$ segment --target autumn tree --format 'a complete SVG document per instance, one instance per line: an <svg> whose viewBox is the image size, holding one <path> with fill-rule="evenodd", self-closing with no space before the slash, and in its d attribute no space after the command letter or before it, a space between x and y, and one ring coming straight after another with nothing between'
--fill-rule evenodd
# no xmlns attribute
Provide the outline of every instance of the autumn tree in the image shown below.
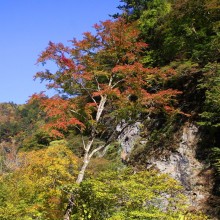
<svg viewBox="0 0 220 220"><path fill-rule="evenodd" d="M35 150L28 152L21 152L17 155L18 163L17 169L10 173L5 173L0 176L0 219L4 220L11 219L25 220L32 219L58 219L62 218L62 213L60 213L66 201L65 194L61 187L74 181L77 173L77 164L78 160L76 156L67 148L63 142L54 140L48 148L39 150Z"/></svg>
<svg viewBox="0 0 220 220"><path fill-rule="evenodd" d="M166 90L163 88L164 82L176 73L171 70L162 71L157 68L147 68L142 65L141 60L141 55L147 44L139 40L139 32L135 23L130 24L121 19L113 21L108 20L94 26L94 34L86 31L82 40L72 39L71 46L67 47L60 43L56 44L51 42L44 52L41 53L38 62L44 64L48 61L53 61L57 65L58 69L55 73L48 70L37 73L35 77L49 82L47 86L58 91L58 95L51 98L46 98L43 94L37 95L33 95L32 100L36 98L41 100L41 104L50 119L46 127L51 130L51 135L60 136L70 128L74 128L78 130L82 136L82 145L84 152L83 163L77 179L76 183L80 184L84 177L85 171L91 159L97 152L102 153L118 134L116 127L124 120L122 128L135 120L149 116L152 112L163 111L171 112L175 110L172 106L175 96L180 92L170 89ZM71 195L68 207L65 214L65 219L70 219L70 215L74 202L74 195ZM97 145L93 144L96 138L101 138L104 143ZM83 137L87 136L87 142Z"/></svg>

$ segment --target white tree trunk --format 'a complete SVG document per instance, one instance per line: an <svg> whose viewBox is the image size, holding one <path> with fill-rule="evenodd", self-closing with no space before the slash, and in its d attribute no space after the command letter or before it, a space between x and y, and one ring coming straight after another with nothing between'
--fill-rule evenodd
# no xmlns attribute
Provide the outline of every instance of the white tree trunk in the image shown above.
<svg viewBox="0 0 220 220"><path fill-rule="evenodd" d="M105 95L100 97L102 98L101 99L97 110L96 117L96 122L99 122L99 120L101 116L104 109L105 104L107 99L107 96Z"/></svg>
<svg viewBox="0 0 220 220"><path fill-rule="evenodd" d="M76 183L79 184L81 183L84 177L86 169L90 161L90 159L88 155L88 154L87 152L84 156L83 164L77 178Z"/></svg>
<svg viewBox="0 0 220 220"><path fill-rule="evenodd" d="M89 163L92 156L97 152L102 149L103 149L104 146L100 146L92 150L91 149L93 143L95 138L95 127L94 129L91 133L91 139L84 147L85 152L84 155L83 164L77 178L76 183L79 184L83 181L86 169ZM107 96L105 95L100 97L102 98L101 99L97 110L96 117L96 123L98 123L103 112L105 104L107 100ZM70 220L71 213L74 205L74 195L72 194L69 200L68 206L67 208L63 219L66 220Z"/></svg>

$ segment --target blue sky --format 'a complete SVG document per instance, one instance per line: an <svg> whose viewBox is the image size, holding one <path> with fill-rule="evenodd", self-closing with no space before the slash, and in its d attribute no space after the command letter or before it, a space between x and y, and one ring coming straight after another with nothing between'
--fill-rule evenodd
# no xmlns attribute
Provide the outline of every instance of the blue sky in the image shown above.
<svg viewBox="0 0 220 220"><path fill-rule="evenodd" d="M43 70L42 65L36 65L36 61L39 55L46 47L49 41L66 43L74 37L80 38L83 32L91 31L94 24L104 20L109 19L109 14L113 14L118 11L116 7L120 4L120 0L33 0L0 0L0 81L0 102L13 102L19 104L24 104L33 93L46 90L44 85L38 80L34 81L33 78L34 74L38 71Z"/></svg>

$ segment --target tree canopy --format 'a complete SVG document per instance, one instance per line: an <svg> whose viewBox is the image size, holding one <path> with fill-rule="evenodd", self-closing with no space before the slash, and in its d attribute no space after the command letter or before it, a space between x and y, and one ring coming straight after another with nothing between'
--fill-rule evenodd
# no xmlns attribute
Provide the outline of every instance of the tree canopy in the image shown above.
<svg viewBox="0 0 220 220"><path fill-rule="evenodd" d="M49 42L48 46L39 56L38 63L43 64L42 71L36 73L35 77L47 83L47 89L52 89L56 95L49 97L42 93L33 95L26 105L0 104L0 169L0 219L7 219L99 219L119 220L127 219L206 219L205 215L187 213L189 205L182 194L182 187L174 180L166 175L162 175L152 170L146 172L147 156L161 152L169 152L176 151L173 141L179 134L177 130L187 120L196 122L200 128L202 145L199 153L205 156L199 158L215 166L217 176L220 176L220 140L219 69L220 35L219 22L220 8L218 0L121 0L121 14L113 15L111 19L95 24L92 32L85 32L81 40L73 39L67 44ZM129 161L120 161L120 145L117 138L129 127L138 121L140 132L140 138L144 137L142 144L136 144ZM46 68L51 62L56 65L55 71ZM219 183L216 182L215 191L220 194Z"/></svg>
<svg viewBox="0 0 220 220"><path fill-rule="evenodd" d="M62 136L62 131L66 131L69 127L76 127L83 134L87 134L89 138L88 142L83 141L84 152L84 162L76 182L80 183L83 179L85 170L92 156L97 152L105 149L115 137L116 126L123 120L127 122L135 120L141 115L148 115L152 112L163 111L171 112L176 110L172 106L175 96L181 92L171 89L164 89L163 85L165 81L176 73L171 69L161 70L158 68L148 68L144 67L140 60L142 52L148 45L144 42L139 40L140 33L136 26L136 23L127 23L124 19L119 18L114 21L108 20L95 25L95 34L85 32L83 40L72 39L72 46L67 47L60 43L56 44L51 42L44 52L39 57L38 62L44 63L50 60L54 61L59 69L53 74L48 70L35 74L39 79L49 81L48 88L55 88L61 95L50 98L34 95L32 100L39 98L42 106L51 120L47 124L47 126L55 136ZM109 133L109 129L112 130L108 136L104 138L105 143L95 147L93 144L96 137L101 137L101 133ZM106 122L107 117L111 124L110 128Z"/></svg>

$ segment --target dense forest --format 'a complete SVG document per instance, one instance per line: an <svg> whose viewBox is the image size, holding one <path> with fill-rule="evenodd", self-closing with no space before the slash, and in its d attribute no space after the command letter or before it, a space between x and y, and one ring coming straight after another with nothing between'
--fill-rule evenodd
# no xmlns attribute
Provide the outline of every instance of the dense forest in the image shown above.
<svg viewBox="0 0 220 220"><path fill-rule="evenodd" d="M43 93L33 94L26 104L0 103L0 220L57 220L61 219L70 220L105 220L190 219L220 219L220 43L220 2L216 0L121 0L120 13L111 15L109 19L94 25L93 33L85 32L81 40L73 39L69 46L54 42L49 42L48 46L40 55L37 62L42 65L43 71L36 73L35 77L47 83L47 88L56 91L56 95L50 98ZM177 178L167 172L162 172L165 163L170 167L169 160L176 155L181 159L178 171L183 173ZM196 153L184 158L179 150L193 136L198 137L196 143L191 141L190 149L183 155L187 155L191 150ZM193 204L193 196L197 196L197 190L208 190L208 196L201 197L199 205ZM56 64L57 69L54 73L44 68L48 61ZM198 171L198 180L181 167ZM193 130L191 136L184 135L189 129ZM191 178L195 181L194 186L187 180ZM163 165L160 170L158 166L157 160ZM201 178L205 179L202 183Z"/></svg>

